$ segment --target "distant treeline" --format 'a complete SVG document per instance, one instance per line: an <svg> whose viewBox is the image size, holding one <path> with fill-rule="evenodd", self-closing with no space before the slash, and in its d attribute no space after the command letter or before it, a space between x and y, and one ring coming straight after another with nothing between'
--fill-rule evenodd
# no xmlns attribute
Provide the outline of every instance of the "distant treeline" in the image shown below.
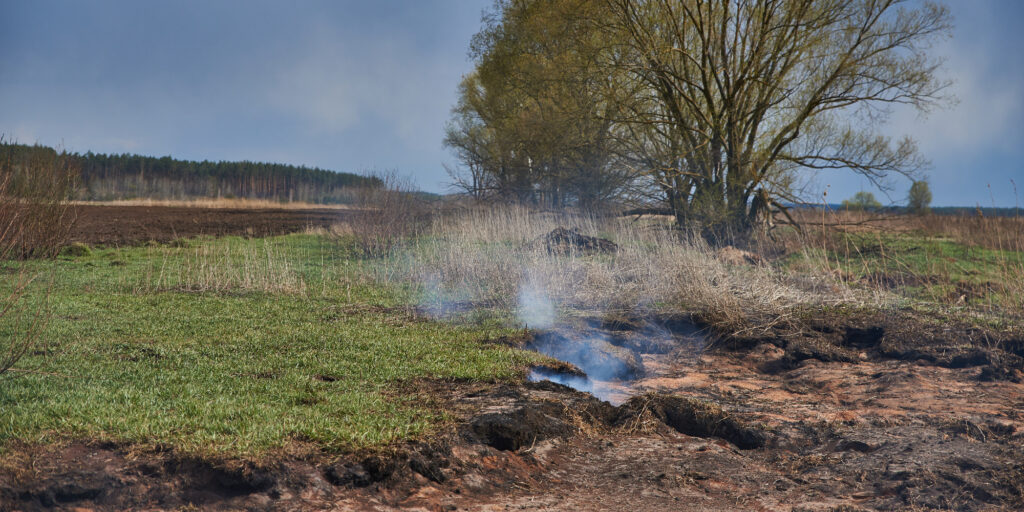
<svg viewBox="0 0 1024 512"><path fill-rule="evenodd" d="M929 212L938 215L963 216L975 216L980 215L986 217L1011 217L1024 216L1024 208L1016 207L986 207L976 206L972 207L960 206L943 206L937 207L933 206L929 208ZM871 210L879 213L888 214L898 214L907 213L907 208L902 206L886 206ZM814 204L802 205L788 204L788 206L795 208L809 208L814 209L821 208L822 204ZM830 210L840 211L845 208L840 204L830 204L827 205Z"/></svg>
<svg viewBox="0 0 1024 512"><path fill-rule="evenodd" d="M349 203L354 201L356 189L382 186L382 181L377 178L301 166L258 162L196 161L178 160L167 156L158 158L131 154L100 154L88 152L84 154L72 153L62 154L79 173L79 184L75 193L76 199L97 201L141 198L162 199L223 198L243 198L320 203ZM43 155L57 155L57 150L40 145L0 144L0 157L14 162L34 160Z"/></svg>

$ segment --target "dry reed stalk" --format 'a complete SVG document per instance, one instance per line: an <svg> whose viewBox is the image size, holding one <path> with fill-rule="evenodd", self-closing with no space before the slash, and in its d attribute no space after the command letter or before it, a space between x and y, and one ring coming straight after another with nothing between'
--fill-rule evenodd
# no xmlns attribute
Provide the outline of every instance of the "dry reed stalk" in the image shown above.
<svg viewBox="0 0 1024 512"><path fill-rule="evenodd" d="M232 244L230 240L215 240L196 244L193 248L159 248L163 253L160 258L159 269L152 265L144 274L143 280L131 287L135 293L149 293L169 290L218 293L239 291L305 295L307 289L305 281L292 263L285 250L264 239L262 246ZM154 256L149 261L158 261Z"/></svg>

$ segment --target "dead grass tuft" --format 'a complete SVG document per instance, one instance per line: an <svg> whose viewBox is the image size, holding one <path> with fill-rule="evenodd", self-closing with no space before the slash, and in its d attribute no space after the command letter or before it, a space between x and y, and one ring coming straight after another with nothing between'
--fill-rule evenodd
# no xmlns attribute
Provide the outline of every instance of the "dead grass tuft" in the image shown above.
<svg viewBox="0 0 1024 512"><path fill-rule="evenodd" d="M422 291L421 306L444 316L465 310L467 305L519 313L519 318L532 326L542 327L545 319L533 318L549 306L556 317L674 313L680 309L695 313L698 319L726 333L772 322L795 304L809 300L803 293L781 281L769 266L737 266L724 263L700 236L671 229L662 224L637 225L628 219L568 213L540 212L517 206L497 206L449 212L436 216L428 229L378 270L378 278L397 283L416 283ZM619 246L615 253L591 254L584 250L550 251L534 241L558 228L573 229L584 235L606 238Z"/></svg>
<svg viewBox="0 0 1024 512"><path fill-rule="evenodd" d="M195 243L193 247L182 244L178 247L161 247L150 249L163 252L162 257L154 257L149 259L160 264L148 267L140 281L131 287L134 293L149 293L171 290L195 292L255 292L305 295L307 288L306 283L283 248L268 239L261 244L234 244L230 238Z"/></svg>

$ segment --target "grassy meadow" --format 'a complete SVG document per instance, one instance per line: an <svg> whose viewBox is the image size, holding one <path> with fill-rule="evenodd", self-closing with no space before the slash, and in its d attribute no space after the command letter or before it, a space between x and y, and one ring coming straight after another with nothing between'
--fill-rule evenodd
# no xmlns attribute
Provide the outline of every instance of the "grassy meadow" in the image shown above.
<svg viewBox="0 0 1024 512"><path fill-rule="evenodd" d="M536 355L485 342L509 332L501 327L448 325L424 320L409 313L410 291L372 283L343 243L317 235L295 235L265 239L197 239L174 244L115 249L72 248L54 262L33 261L31 270L42 274L23 301L40 307L47 289L49 318L34 349L0 383L0 447L15 441L49 443L73 439L104 440L170 447L191 453L254 456L304 441L328 450L348 450L376 446L430 432L445 420L444 412L430 409L396 390L416 378L485 380L518 379ZM17 315L10 315L2 329L15 330Z"/></svg>

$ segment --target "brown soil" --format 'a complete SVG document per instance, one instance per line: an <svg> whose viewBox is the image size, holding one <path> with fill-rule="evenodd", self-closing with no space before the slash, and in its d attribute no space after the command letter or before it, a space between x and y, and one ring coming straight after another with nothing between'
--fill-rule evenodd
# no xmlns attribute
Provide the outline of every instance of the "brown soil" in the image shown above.
<svg viewBox="0 0 1024 512"><path fill-rule="evenodd" d="M303 230L309 227L327 227L345 220L352 214L350 210L330 209L279 209L178 207L158 206L107 206L81 205L76 207L78 218L71 235L71 242L80 242L95 245L120 246L144 243L149 241L168 242L176 239L206 235L214 236L233 235L257 237L284 234Z"/></svg>
<svg viewBox="0 0 1024 512"><path fill-rule="evenodd" d="M694 326L678 321L662 323L679 342L673 351L636 342L648 329L639 323L615 322L606 337L618 346L629 345L642 356L644 372L638 381L601 383L623 403L618 407L551 382L504 384L420 380L402 385L395 393L417 396L425 405L448 411L454 421L428 439L367 453L329 455L305 447L261 461L207 461L151 449L81 443L59 446L11 446L0 467L0 510L85 509L173 509L192 505L203 510L807 510L1021 510L1024 506L1024 388L1014 356L1021 356L1024 342L1014 337L899 317L881 318L876 322L839 313L822 315L803 335L722 342L712 351L696 348ZM545 371L579 374L577 369L552 367Z"/></svg>

